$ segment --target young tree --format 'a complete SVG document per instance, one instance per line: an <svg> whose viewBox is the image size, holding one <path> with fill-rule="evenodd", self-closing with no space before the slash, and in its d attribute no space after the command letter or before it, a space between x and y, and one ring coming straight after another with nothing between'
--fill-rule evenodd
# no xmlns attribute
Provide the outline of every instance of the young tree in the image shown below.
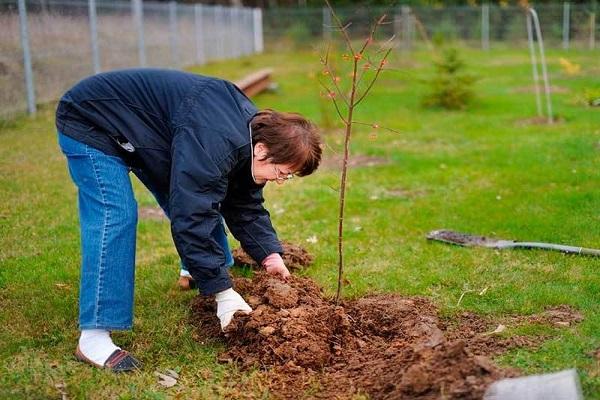
<svg viewBox="0 0 600 400"><path fill-rule="evenodd" d="M338 242L338 281L335 302L339 303L343 283L344 261L344 222L345 200L348 163L353 125L358 124L369 125L374 128L379 128L378 124L370 124L354 121L356 107L366 98L386 65L388 57L392 49L391 44L393 38L389 39L373 53L372 48L375 42L375 35L379 27L387 23L385 15L378 19L373 25L366 39L354 42L350 37L349 28L350 24L344 24L335 12L329 0L324 0L332 15L334 27L338 30L342 37L345 49L342 59L350 64L349 82L344 85L340 76L332 61L331 44L328 44L327 51L320 61L323 66L323 74L329 78L329 83L320 82L325 91L325 95L332 101L336 111L344 126L344 149L341 172L339 195Z"/></svg>

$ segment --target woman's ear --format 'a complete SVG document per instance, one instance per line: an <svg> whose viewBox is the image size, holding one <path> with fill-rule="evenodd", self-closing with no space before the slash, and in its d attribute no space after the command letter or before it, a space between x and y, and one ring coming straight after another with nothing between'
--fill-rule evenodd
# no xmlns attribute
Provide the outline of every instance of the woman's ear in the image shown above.
<svg viewBox="0 0 600 400"><path fill-rule="evenodd" d="M264 160L267 158L268 150L265 144L264 144L260 142L255 144L254 149L254 156L259 158L260 160Z"/></svg>

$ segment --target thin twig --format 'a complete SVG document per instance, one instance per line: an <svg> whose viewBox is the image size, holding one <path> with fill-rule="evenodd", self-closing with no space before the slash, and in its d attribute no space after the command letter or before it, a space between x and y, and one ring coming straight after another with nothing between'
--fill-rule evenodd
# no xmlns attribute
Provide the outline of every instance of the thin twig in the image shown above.
<svg viewBox="0 0 600 400"><path fill-rule="evenodd" d="M328 75L329 75L334 86L339 95L342 99L347 106L348 104L348 100L339 86L336 81L336 77L333 70L331 68L329 62L327 62L323 65L325 65L326 71Z"/></svg>
<svg viewBox="0 0 600 400"><path fill-rule="evenodd" d="M378 78L383 68L392 49L390 48L381 60L379 67L377 69L375 76L372 80L367 88L359 98L356 102L355 105L357 105L364 99L371 89Z"/></svg>
<svg viewBox="0 0 600 400"><path fill-rule="evenodd" d="M341 21L335 12L332 6L329 1L330 0L325 0L325 2L333 17L336 23L336 24L340 29L342 33L348 47L351 51L353 55L355 54L350 38L347 32L347 27L351 26L348 23L345 27L341 22Z"/></svg>
<svg viewBox="0 0 600 400"><path fill-rule="evenodd" d="M325 143L325 147L329 148L334 154L339 156L341 154L337 151L327 143Z"/></svg>
<svg viewBox="0 0 600 400"><path fill-rule="evenodd" d="M347 123L341 112L335 99L336 98L330 95L334 92L329 89L319 78L318 80L319 84L327 91L327 94L332 101L335 107L336 111L338 115L342 120L345 124Z"/></svg>
<svg viewBox="0 0 600 400"><path fill-rule="evenodd" d="M383 126L378 126L380 125L374 126L374 124L367 123L355 121L352 121L352 124L369 126L370 127L377 129L382 129L387 130L394 133L401 134L402 132Z"/></svg>
<svg viewBox="0 0 600 400"><path fill-rule="evenodd" d="M469 293L475 292L475 290L465 290L461 295L456 305L456 307L459 307L460 304L466 294Z"/></svg>

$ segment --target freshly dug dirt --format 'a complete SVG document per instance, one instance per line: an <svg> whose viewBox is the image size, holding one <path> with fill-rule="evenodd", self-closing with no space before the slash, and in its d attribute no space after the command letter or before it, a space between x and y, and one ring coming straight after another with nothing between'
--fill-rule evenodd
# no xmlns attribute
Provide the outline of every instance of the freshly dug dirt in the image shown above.
<svg viewBox="0 0 600 400"><path fill-rule="evenodd" d="M288 269L292 271L301 269L307 267L312 264L315 257L302 247L286 241L282 241L281 243L284 250L283 258L284 262ZM255 269L258 265L242 248L237 248L232 251L235 264L241 266L247 266Z"/></svg>
<svg viewBox="0 0 600 400"><path fill-rule="evenodd" d="M254 279L241 278L235 280L235 287L255 310L251 315L237 315L225 334L219 332L213 299L198 296L193 303L193 320L197 328L197 341L224 340L227 349L218 358L224 362L234 362L243 369L258 367L262 374L251 382L236 384L238 390L246 396L252 391L247 385L266 385L272 398L293 399L303 398L346 399L362 394L374 399L480 399L488 385L496 380L517 375L517 371L497 368L487 357L515 347L537 345L542 339L516 336L508 337L492 333L499 323L466 312L451 321L440 320L436 307L427 298L378 295L345 302L338 307L323 296L319 287L310 279L293 276L287 283L265 274L256 274ZM580 320L577 312L567 307L557 307L535 316L508 318L509 324L541 321L547 323Z"/></svg>

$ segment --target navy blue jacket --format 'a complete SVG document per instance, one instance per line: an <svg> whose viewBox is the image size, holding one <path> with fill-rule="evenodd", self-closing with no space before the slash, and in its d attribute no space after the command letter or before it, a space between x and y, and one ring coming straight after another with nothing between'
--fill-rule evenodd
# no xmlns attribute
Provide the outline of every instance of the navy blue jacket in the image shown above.
<svg viewBox="0 0 600 400"><path fill-rule="evenodd" d="M87 78L77 84L63 96L57 108L56 119L57 129L64 134L109 154L121 157L153 193L167 199L172 234L179 254L204 294L212 294L231 287L223 251L212 235L222 215L234 236L250 256L260 263L269 254L283 251L271 223L269 213L263 206L262 185L255 184L251 174L252 153L249 122L257 110L248 98L233 84L224 80L171 70L149 69L131 69L104 73Z"/></svg>

